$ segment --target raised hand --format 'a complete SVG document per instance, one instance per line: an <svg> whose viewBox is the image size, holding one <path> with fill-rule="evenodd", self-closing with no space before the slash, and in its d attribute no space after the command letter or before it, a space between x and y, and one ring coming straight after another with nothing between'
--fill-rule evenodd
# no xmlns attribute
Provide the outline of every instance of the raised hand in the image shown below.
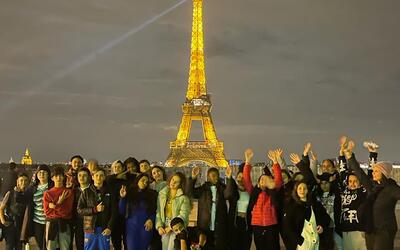
<svg viewBox="0 0 400 250"><path fill-rule="evenodd" d="M125 198L127 193L126 186L124 185L122 185L120 191L120 196L121 198Z"/></svg>
<svg viewBox="0 0 400 250"><path fill-rule="evenodd" d="M267 154L267 156L275 165L277 162L277 160L275 151L271 150L269 150Z"/></svg>
<svg viewBox="0 0 400 250"><path fill-rule="evenodd" d="M254 155L254 154L253 150L249 148L249 150L248 148L245 152L245 161L246 163L250 163Z"/></svg>
<svg viewBox="0 0 400 250"><path fill-rule="evenodd" d="M365 148L367 148L369 152L373 152L376 153L378 151L379 145L378 146L375 142L371 141L365 141L363 144Z"/></svg>
<svg viewBox="0 0 400 250"><path fill-rule="evenodd" d="M290 158L291 162L295 165L298 164L301 160L298 154L292 153L291 155L290 153Z"/></svg>
<svg viewBox="0 0 400 250"><path fill-rule="evenodd" d="M340 140L339 138L340 150L340 155L343 155L346 148L347 148L348 142L348 138L345 136L341 136Z"/></svg>
<svg viewBox="0 0 400 250"><path fill-rule="evenodd" d="M151 231L153 227L153 223L151 219L149 219L145 222L144 226L146 231Z"/></svg>
<svg viewBox="0 0 400 250"><path fill-rule="evenodd" d="M277 160L281 160L282 159L283 151L281 148L279 148L275 150L275 155L277 159Z"/></svg>
<svg viewBox="0 0 400 250"><path fill-rule="evenodd" d="M307 156L311 149L312 144L308 142L309 143L306 143L304 147L303 154L305 156Z"/></svg>
<svg viewBox="0 0 400 250"><path fill-rule="evenodd" d="M230 179L232 176L232 170L231 166L228 165L226 168L225 174L228 179Z"/></svg>
<svg viewBox="0 0 400 250"><path fill-rule="evenodd" d="M311 160L315 162L318 160L317 155L314 151L310 150L310 152Z"/></svg>
<svg viewBox="0 0 400 250"><path fill-rule="evenodd" d="M347 146L344 150L345 157L348 159L351 158L355 145L354 141L350 140L347 145Z"/></svg>
<svg viewBox="0 0 400 250"><path fill-rule="evenodd" d="M195 166L192 170L192 179L193 179L197 178L200 173L200 167L199 166Z"/></svg>

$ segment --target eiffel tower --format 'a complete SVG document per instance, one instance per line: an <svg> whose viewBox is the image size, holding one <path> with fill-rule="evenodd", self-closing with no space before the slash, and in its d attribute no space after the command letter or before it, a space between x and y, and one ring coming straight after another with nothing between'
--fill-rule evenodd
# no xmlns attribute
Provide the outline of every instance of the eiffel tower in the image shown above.
<svg viewBox="0 0 400 250"><path fill-rule="evenodd" d="M186 95L186 99L182 106L183 115L176 140L170 143L170 153L165 164L167 167L178 166L184 166L191 162L203 162L210 166L226 167L228 164L225 158L223 142L218 140L216 134L211 116L211 106L210 97L207 91L206 84L205 71L203 33L202 10L202 4L203 0L193 0L193 15L191 45L190 68L189 74L188 87ZM198 120L202 122L204 141L189 141L191 126L193 120Z"/></svg>

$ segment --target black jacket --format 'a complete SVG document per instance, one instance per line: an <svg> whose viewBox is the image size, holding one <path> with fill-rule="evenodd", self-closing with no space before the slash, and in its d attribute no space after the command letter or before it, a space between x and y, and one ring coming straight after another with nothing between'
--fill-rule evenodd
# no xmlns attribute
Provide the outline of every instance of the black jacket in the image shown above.
<svg viewBox="0 0 400 250"><path fill-rule="evenodd" d="M317 200L313 199L309 204L302 202L298 202L294 200L291 200L285 210L282 225L282 232L286 237L286 248L289 250L296 249L297 245L301 245L305 239L301 235L303 230L304 222L310 214L310 208L312 208L314 212L316 219L317 225L322 226L324 230L329 227L330 217L326 212L323 206Z"/></svg>
<svg viewBox="0 0 400 250"><path fill-rule="evenodd" d="M212 193L211 188L212 184L210 182L206 182L202 185L198 187L195 187L195 180L190 177L187 184L187 190L189 195L194 198L198 199L198 214L197 225L201 232L205 232L209 231L210 223L211 219L212 199ZM226 241L225 243L226 238L228 219L228 210L226 200L232 196L232 190L225 187L227 186L219 181L216 185L217 194L216 209L216 217L214 234L217 239L217 249L225 249Z"/></svg>
<svg viewBox="0 0 400 250"><path fill-rule="evenodd" d="M99 190L93 185L83 191L79 199L78 204L77 210L79 215L83 217L83 228L85 232L94 232L95 227L107 228L111 230L114 226L115 216L117 212L117 208L115 204L114 198L112 194L108 188L104 186ZM96 212L96 207L101 201L104 206L104 211L100 212Z"/></svg>
<svg viewBox="0 0 400 250"><path fill-rule="evenodd" d="M335 221L336 227L342 232L360 231L369 232L372 230L372 221L371 219L372 215L371 206L368 201L367 192L365 188L361 186L358 189L352 190L349 189L347 184L348 180L349 172L346 158L343 156L339 156L340 168L339 182L341 201L341 214L339 220Z"/></svg>
<svg viewBox="0 0 400 250"><path fill-rule="evenodd" d="M356 175L368 193L368 199L372 207L372 217L373 225L375 230L381 230L381 229L397 231L397 225L395 213L395 207L398 200L400 200L400 188L393 179L384 177L381 183L379 184L370 179L366 173L361 169L359 164L353 154L351 158L348 161L349 168L354 171Z"/></svg>

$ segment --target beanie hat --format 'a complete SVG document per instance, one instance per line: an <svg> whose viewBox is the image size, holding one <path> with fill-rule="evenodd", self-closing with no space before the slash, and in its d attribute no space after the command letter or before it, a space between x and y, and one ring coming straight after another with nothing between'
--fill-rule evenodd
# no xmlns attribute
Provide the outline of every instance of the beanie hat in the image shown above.
<svg viewBox="0 0 400 250"><path fill-rule="evenodd" d="M378 169L385 177L389 178L391 174L393 167L392 163L386 161L382 161L372 165L374 167Z"/></svg>

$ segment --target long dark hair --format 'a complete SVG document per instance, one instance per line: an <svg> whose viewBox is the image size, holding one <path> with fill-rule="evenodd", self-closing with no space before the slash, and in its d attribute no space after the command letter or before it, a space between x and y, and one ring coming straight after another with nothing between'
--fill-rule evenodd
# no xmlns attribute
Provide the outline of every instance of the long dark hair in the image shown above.
<svg viewBox="0 0 400 250"><path fill-rule="evenodd" d="M153 168L154 169L158 169L162 172L163 176L163 181L166 181L167 178L165 169L163 167L156 165L152 167L150 171L150 181L152 182L156 181L155 180L152 175Z"/></svg>
<svg viewBox="0 0 400 250"><path fill-rule="evenodd" d="M145 201L145 205L146 203L148 209L150 209L154 205L153 196L151 193L153 190L149 189L150 179L148 175L149 174L144 173L140 174L136 177L134 182L128 187L127 194L127 199L131 208L134 208L139 205L142 200ZM143 178L144 177L148 178L148 184L146 188L142 190L139 189L138 184L138 183L142 177Z"/></svg>
<svg viewBox="0 0 400 250"><path fill-rule="evenodd" d="M298 187L300 184L304 184L307 188L307 196L306 194L307 201L305 203L307 204L311 204L312 198L312 190L311 192L310 188L305 181L299 181L295 183L292 193L292 197L295 202L300 204L304 204L304 202L305 201L301 201L300 197L298 195L297 191Z"/></svg>
<svg viewBox="0 0 400 250"><path fill-rule="evenodd" d="M185 195L186 179L186 178L184 174L180 172L176 172L168 178L168 183L167 181L168 188L169 186L171 181L174 176L178 176L180 179L180 187L179 187L183 192Z"/></svg>

